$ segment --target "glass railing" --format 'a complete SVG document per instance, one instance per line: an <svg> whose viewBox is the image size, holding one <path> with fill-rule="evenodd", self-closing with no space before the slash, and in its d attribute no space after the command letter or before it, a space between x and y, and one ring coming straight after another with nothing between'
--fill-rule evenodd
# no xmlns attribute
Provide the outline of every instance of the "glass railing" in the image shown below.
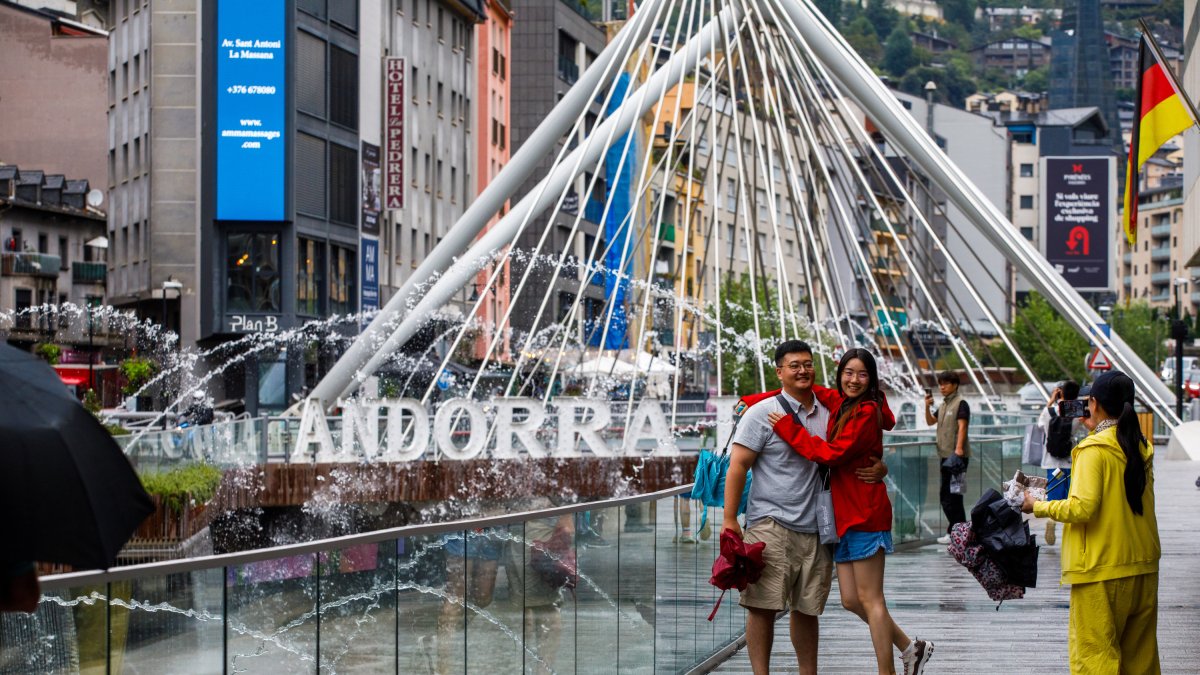
<svg viewBox="0 0 1200 675"><path fill-rule="evenodd" d="M885 446L884 459L890 470L886 479L893 510L893 538L896 543L933 539L946 533L946 520L940 506L940 465L934 440L890 444ZM1017 470L1036 475L1044 475L1044 471L1021 462L1021 436L981 438L977 436L971 439L971 456L968 465L964 503L968 514L983 492L990 488L1000 489L1002 482L1011 479Z"/></svg>
<svg viewBox="0 0 1200 675"><path fill-rule="evenodd" d="M704 506L686 498L690 485L645 495L554 508L546 498L525 503L526 512L464 521L407 527L246 552L43 577L43 597L34 615L0 614L0 671L217 672L570 672L591 671L681 672L730 649L744 632L744 615L732 590L712 622L705 621L719 592L707 583L718 546L722 509L708 508L706 530L697 532ZM929 541L946 531L939 498L939 464L933 439L890 443L885 448L896 543ZM1010 478L1018 468L1039 475L1042 470L1021 464L1020 437L973 437L965 500L968 512L983 491Z"/></svg>
<svg viewBox="0 0 1200 675"><path fill-rule="evenodd" d="M399 672L403 673L528 672L684 672L734 644L744 632L744 615L732 590L711 622L706 620L719 592L707 582L718 551L720 509L709 509L707 536L684 538L684 527L698 525L701 510L683 498L690 485L648 495L554 508L546 501L527 505L538 510L470 521L408 527L257 551L43 577L41 602L34 614L0 614L0 672Z"/></svg>

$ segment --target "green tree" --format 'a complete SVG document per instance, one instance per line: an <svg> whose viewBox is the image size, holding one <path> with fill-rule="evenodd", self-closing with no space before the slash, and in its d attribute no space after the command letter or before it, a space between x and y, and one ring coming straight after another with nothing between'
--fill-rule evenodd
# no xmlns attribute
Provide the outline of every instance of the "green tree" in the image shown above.
<svg viewBox="0 0 1200 675"><path fill-rule="evenodd" d="M1025 91L1036 93L1039 92L1046 92L1049 87L1049 74L1047 65L1028 72L1022 80L1022 86Z"/></svg>
<svg viewBox="0 0 1200 675"><path fill-rule="evenodd" d="M866 17L860 15L848 24L842 34L851 46L868 64L875 65L879 63L883 54L883 48L873 27Z"/></svg>
<svg viewBox="0 0 1200 675"><path fill-rule="evenodd" d="M1022 25L1013 30L1012 33L1014 36L1036 41L1040 40L1043 36L1042 31L1034 26L1030 25Z"/></svg>
<svg viewBox="0 0 1200 675"><path fill-rule="evenodd" d="M877 36L889 36L901 19L900 14L895 10L887 6L886 0L870 0L863 14L871 23Z"/></svg>
<svg viewBox="0 0 1200 675"><path fill-rule="evenodd" d="M900 81L900 90L916 96L924 96L924 85L931 80L937 85L937 100L959 108L963 107L966 97L976 92L978 88L968 67L953 59L944 67L918 66L909 70Z"/></svg>
<svg viewBox="0 0 1200 675"><path fill-rule="evenodd" d="M883 64L884 69L897 77L901 77L911 69L917 62L912 41L904 25L900 24L895 27L888 37L885 46L885 52Z"/></svg>
<svg viewBox="0 0 1200 675"><path fill-rule="evenodd" d="M1166 358L1168 351L1164 343L1169 334L1169 324L1165 316L1153 309L1144 300L1127 305L1114 308L1110 317L1110 324L1114 332L1120 336L1151 370L1156 370L1162 359Z"/></svg>
<svg viewBox="0 0 1200 675"><path fill-rule="evenodd" d="M969 31L974 25L975 3L973 0L942 0L943 16L947 22L958 25Z"/></svg>
<svg viewBox="0 0 1200 675"><path fill-rule="evenodd" d="M1085 359L1090 351L1088 341L1082 336L1039 293L1031 292L1024 305L1018 311L1009 335L1019 351L1040 379L1047 381L1062 379L1065 373L1081 383L1086 379Z"/></svg>
<svg viewBox="0 0 1200 675"><path fill-rule="evenodd" d="M814 4L817 8L835 28L840 26L842 4L842 0L814 0Z"/></svg>

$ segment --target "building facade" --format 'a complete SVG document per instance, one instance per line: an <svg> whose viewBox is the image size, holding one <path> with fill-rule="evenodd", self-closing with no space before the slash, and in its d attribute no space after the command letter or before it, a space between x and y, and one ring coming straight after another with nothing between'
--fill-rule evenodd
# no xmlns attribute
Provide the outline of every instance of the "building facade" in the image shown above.
<svg viewBox="0 0 1200 675"><path fill-rule="evenodd" d="M486 0L484 6L486 20L475 29L476 46L477 118L475 140L477 155L475 177L476 194L481 193L507 163L510 157L511 101L509 78L513 14L507 0ZM475 358L487 358L495 333L500 332L497 354L502 361L509 358L510 336L505 319L509 312L511 268L510 260L505 259L500 263L503 268L489 286L489 281L496 271L490 266L477 275L473 295L483 294L478 318L481 327L473 349ZM489 222L484 231L492 227L503 214L497 214ZM500 210L507 213L508 203Z"/></svg>
<svg viewBox="0 0 1200 675"><path fill-rule="evenodd" d="M1194 250L1186 248L1185 243L1190 238L1185 230L1183 188L1181 180L1172 180L1161 186L1142 190L1139 195L1137 243L1131 247L1123 235L1120 240L1121 280L1118 293L1120 302L1143 301L1158 309L1167 310L1173 308L1177 289L1184 312L1195 316L1200 308L1200 296L1193 297L1192 292L1196 282L1186 264Z"/></svg>
<svg viewBox="0 0 1200 675"><path fill-rule="evenodd" d="M91 187L103 189L108 185L107 146L105 111L109 102L106 33L61 17L0 0L0 60L4 65L0 77L0 163L35 168L51 175L60 174L87 181Z"/></svg>
<svg viewBox="0 0 1200 675"><path fill-rule="evenodd" d="M1051 56L1051 47L1049 39L1035 40L1014 36L1005 39L986 43L970 50L971 56L977 67L987 69L998 69L1015 78L1022 78L1031 71L1049 65Z"/></svg>

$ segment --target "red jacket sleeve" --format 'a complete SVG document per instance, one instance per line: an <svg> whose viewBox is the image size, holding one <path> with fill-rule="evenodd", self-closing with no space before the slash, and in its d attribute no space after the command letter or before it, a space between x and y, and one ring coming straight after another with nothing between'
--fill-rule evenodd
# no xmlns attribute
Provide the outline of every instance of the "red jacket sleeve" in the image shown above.
<svg viewBox="0 0 1200 675"><path fill-rule="evenodd" d="M876 405L870 402L859 405L835 439L828 442L809 434L805 428L786 415L774 424L774 431L797 452L809 460L823 464L834 466L846 463L869 454L878 444L880 430L876 415Z"/></svg>
<svg viewBox="0 0 1200 675"><path fill-rule="evenodd" d="M819 403L827 409L834 412L839 408L844 398L836 389L829 388L819 385L813 385L812 388L813 393Z"/></svg>
<svg viewBox="0 0 1200 675"><path fill-rule="evenodd" d="M879 392L881 405L882 419L882 430L889 431L893 430L896 424L896 419L887 401L886 395L881 391Z"/></svg>

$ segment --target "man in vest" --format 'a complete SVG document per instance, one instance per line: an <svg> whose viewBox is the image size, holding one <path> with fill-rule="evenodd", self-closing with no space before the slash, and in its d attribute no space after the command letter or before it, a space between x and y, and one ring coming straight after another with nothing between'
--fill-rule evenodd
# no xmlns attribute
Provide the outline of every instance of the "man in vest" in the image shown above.
<svg viewBox="0 0 1200 675"><path fill-rule="evenodd" d="M970 416L969 404L959 394L960 378L955 372L943 371L937 377L939 389L944 398L935 415L932 409L933 396L928 392L925 399L925 416L927 424L936 425L936 438L939 463L954 454L962 458L964 471L969 460L970 450L968 439L968 427ZM947 533L938 539L939 543L950 544L949 534L950 528L957 523L966 521L963 494L952 494L950 485L953 472L941 466L940 503L948 521Z"/></svg>

